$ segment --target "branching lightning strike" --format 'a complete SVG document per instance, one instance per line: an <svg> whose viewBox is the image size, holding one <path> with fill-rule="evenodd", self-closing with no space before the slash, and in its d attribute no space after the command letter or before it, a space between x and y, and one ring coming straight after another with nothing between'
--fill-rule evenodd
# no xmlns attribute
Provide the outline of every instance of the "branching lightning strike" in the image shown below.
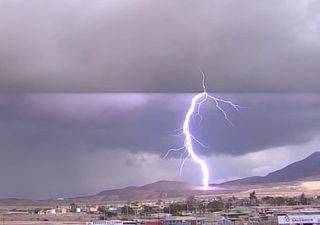
<svg viewBox="0 0 320 225"><path fill-rule="evenodd" d="M203 175L202 182L204 190L209 188L209 172L208 167L206 162L202 159L195 153L193 145L193 141L194 141L206 148L208 147L204 145L192 135L191 130L191 120L195 116L199 116L201 122L202 118L200 112L201 105L208 100L212 100L217 108L223 115L225 119L230 125L234 127L233 123L231 121L228 117L227 114L220 104L220 103L224 103L229 105L237 111L242 107L230 101L218 98L211 95L207 92L205 84L205 74L200 70L203 76L202 83L203 92L197 94L192 98L190 107L186 113L181 134L184 134L185 138L183 146L179 148L169 149L163 158L165 158L172 152L178 152L183 150L182 155L186 154L181 164L180 169L180 174L185 163L190 156L195 163L199 164Z"/></svg>

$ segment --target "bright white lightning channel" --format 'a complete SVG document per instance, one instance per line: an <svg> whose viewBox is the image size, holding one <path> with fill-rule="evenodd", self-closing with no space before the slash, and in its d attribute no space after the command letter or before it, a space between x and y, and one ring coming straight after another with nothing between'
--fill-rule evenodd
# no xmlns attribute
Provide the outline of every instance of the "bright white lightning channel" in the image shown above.
<svg viewBox="0 0 320 225"><path fill-rule="evenodd" d="M203 78L202 84L203 92L196 95L192 98L191 104L185 116L182 130L185 137L184 144L182 147L168 150L164 158L165 158L173 151L177 152L184 150L187 154L187 155L182 162L180 168L180 174L185 163L188 158L191 157L195 163L199 164L203 175L202 182L204 190L209 188L209 176L210 178L208 167L206 162L202 159L195 153L193 145L193 141L195 141L201 145L204 146L201 142L194 137L191 132L190 126L192 119L195 115L200 117L200 120L202 120L200 113L200 109L202 104L208 100L212 100L217 108L223 115L225 119L230 125L234 127L233 123L231 121L228 117L226 113L219 103L227 104L234 108L235 110L239 111L239 108L243 108L242 107L227 100L222 99L215 97L211 95L206 91L205 82L205 74L201 71Z"/></svg>

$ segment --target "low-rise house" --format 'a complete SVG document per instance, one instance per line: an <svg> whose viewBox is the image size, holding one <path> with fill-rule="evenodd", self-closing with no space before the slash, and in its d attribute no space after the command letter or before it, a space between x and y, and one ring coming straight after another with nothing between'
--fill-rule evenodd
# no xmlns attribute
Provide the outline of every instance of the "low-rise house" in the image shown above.
<svg viewBox="0 0 320 225"><path fill-rule="evenodd" d="M92 213L94 213L98 212L98 207L96 206L94 207L89 207L88 211Z"/></svg>

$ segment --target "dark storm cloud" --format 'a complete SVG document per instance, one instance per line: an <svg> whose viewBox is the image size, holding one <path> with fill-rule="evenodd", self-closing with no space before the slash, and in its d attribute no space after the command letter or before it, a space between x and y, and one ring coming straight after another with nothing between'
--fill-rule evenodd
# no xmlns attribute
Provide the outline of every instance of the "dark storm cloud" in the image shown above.
<svg viewBox="0 0 320 225"><path fill-rule="evenodd" d="M234 99L249 108L242 109L240 113L235 112L229 107L227 111L231 119L235 125L235 127L230 126L223 120L223 116L216 111L215 113L206 109L203 116L205 119L198 129L198 134L204 142L208 144L213 153L218 154L224 154L239 155L271 148L285 146L296 145L308 142L316 139L319 134L320 116L319 95L295 95L261 94L249 95L246 94L242 95L237 95Z"/></svg>
<svg viewBox="0 0 320 225"><path fill-rule="evenodd" d="M126 149L133 152L148 152L163 155L167 149L183 145L183 136L179 135L186 110L189 106L192 95L127 95L108 94L76 95L58 94L50 95L5 95L0 104L0 120L2 125L0 129L2 149L13 149L26 148L30 150L41 149L58 152L69 151L97 151L115 149ZM196 116L192 125L194 133L203 143L209 147L203 154L216 154L239 155L275 147L304 143L314 139L319 134L320 108L319 96L315 94L284 95L276 94L238 94L238 95L221 95L245 106L239 113L234 111L231 107L224 105L226 111L235 125L235 128L225 121L221 112L217 111L214 105L207 102L201 109L203 119L201 123Z"/></svg>
<svg viewBox="0 0 320 225"><path fill-rule="evenodd" d="M207 73L207 86L212 90L220 92L299 91L319 91L319 62L320 55L319 26L319 1L236 1L232 0L220 1L174 1L170 0L158 1L87 1L50 1L32 0L28 1L2 0L0 4L0 91L91 91L115 91L186 92L199 90L199 66Z"/></svg>
<svg viewBox="0 0 320 225"><path fill-rule="evenodd" d="M161 158L169 148L182 146L184 136L176 136L183 122L185 112L189 106L192 95L186 94L49 94L2 94L0 100L0 174L3 185L0 193L0 197L22 197L43 198L63 196L72 196L95 193L107 188L111 188L154 181L158 179L178 179L178 173L171 173L179 168L179 154L171 154L172 160L162 160ZM192 125L194 133L209 149L199 150L208 160L215 156L214 165L219 165L220 160L230 159L239 163L247 153L258 152L283 146L290 152L290 145L294 148L317 139L320 129L320 99L318 94L225 94L220 96L247 107L237 112L225 105L225 108L234 124L234 128L224 120L223 115L209 102L201 108L202 122L196 116ZM188 182L198 176L196 170L188 168ZM230 169L224 168L223 174L227 177L237 176ZM248 166L246 171L253 169ZM256 168L259 172L262 168ZM223 177L216 177L223 180Z"/></svg>

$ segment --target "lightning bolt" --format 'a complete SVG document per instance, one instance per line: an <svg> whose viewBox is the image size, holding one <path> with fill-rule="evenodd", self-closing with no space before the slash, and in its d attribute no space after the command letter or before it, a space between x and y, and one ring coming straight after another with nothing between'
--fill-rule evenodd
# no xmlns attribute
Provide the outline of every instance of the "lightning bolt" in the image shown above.
<svg viewBox="0 0 320 225"><path fill-rule="evenodd" d="M228 117L226 112L220 104L223 103L229 105L237 111L243 107L236 104L228 100L221 99L209 94L206 89L205 82L205 76L204 71L200 70L203 76L202 83L203 92L197 94L192 98L190 106L185 116L183 124L182 133L185 137L183 146L179 148L174 148L168 150L164 157L165 158L172 152L178 152L183 151L182 155L186 154L186 155L181 164L180 169L180 175L184 165L187 160L191 157L193 161L199 165L201 169L203 177L202 180L203 187L206 191L209 187L209 177L210 179L207 163L202 159L195 153L193 145L193 140L204 147L208 147L204 145L192 135L191 128L191 120L193 120L195 116L200 116L200 123L202 119L200 112L200 109L203 103L204 103L208 100L212 100L217 109L223 114L225 120L233 127L235 126Z"/></svg>

